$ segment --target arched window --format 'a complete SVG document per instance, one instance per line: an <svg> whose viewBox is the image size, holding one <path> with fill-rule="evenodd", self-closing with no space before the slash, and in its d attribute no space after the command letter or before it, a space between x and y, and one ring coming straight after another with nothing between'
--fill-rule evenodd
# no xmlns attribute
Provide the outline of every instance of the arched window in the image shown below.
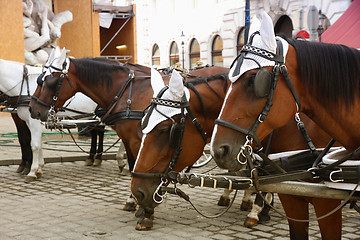
<svg viewBox="0 0 360 240"><path fill-rule="evenodd" d="M245 42L244 34L245 32L245 28L241 28L238 34L237 39L237 46L236 44L237 55L239 55L242 48Z"/></svg>
<svg viewBox="0 0 360 240"><path fill-rule="evenodd" d="M158 45L156 44L154 44L152 52L152 65L155 66L160 66L160 50Z"/></svg>
<svg viewBox="0 0 360 240"><path fill-rule="evenodd" d="M287 15L284 15L280 17L276 23L274 29L275 35L282 34L291 39L292 37L293 26L292 21Z"/></svg>
<svg viewBox="0 0 360 240"><path fill-rule="evenodd" d="M222 54L223 46L223 42L220 36L218 35L214 38L212 46L212 50L211 55L212 53L212 64L215 66L223 66L223 59Z"/></svg>
<svg viewBox="0 0 360 240"><path fill-rule="evenodd" d="M190 47L190 51L189 55L190 61L190 69L192 69L198 66L198 64L196 63L200 62L200 46L197 40L195 38L191 40Z"/></svg>
<svg viewBox="0 0 360 240"><path fill-rule="evenodd" d="M170 50L169 58L170 62L170 66L172 66L176 65L179 61L179 51L177 43L174 41L171 43Z"/></svg>

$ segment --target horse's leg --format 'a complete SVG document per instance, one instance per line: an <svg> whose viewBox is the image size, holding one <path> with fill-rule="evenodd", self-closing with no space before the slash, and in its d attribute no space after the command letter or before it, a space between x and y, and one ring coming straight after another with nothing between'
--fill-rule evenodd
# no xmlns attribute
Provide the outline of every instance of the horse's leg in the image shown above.
<svg viewBox="0 0 360 240"><path fill-rule="evenodd" d="M341 207L339 210L327 217L318 221L319 226L322 238L323 239L336 240L341 239L342 227L342 212ZM318 198L313 198L312 201L314 208L317 217L320 217L328 213L337 207L341 204L341 200L332 199Z"/></svg>
<svg viewBox="0 0 360 240"><path fill-rule="evenodd" d="M244 226L251 228L259 222L259 215L262 210L263 210L264 204L263 196L261 194L263 193L257 193L256 196L254 203L250 212L247 216L244 222Z"/></svg>
<svg viewBox="0 0 360 240"><path fill-rule="evenodd" d="M90 131L91 139L91 144L90 153L88 157L85 161L85 166L92 166L94 161L94 158L96 153L97 137L97 131L95 129L91 129Z"/></svg>
<svg viewBox="0 0 360 240"><path fill-rule="evenodd" d="M126 165L126 159L125 161L126 156L126 152L125 147L123 143L124 142L121 142L117 153L116 155L116 159L118 163L118 166L121 173Z"/></svg>
<svg viewBox="0 0 360 240"><path fill-rule="evenodd" d="M41 121L30 118L30 114L28 110L29 118L27 123L31 133L31 147L33 154L33 162L31 166L31 169L25 180L27 183L32 181L42 176L42 169L44 165L44 161L42 151L42 127L40 122Z"/></svg>
<svg viewBox="0 0 360 240"><path fill-rule="evenodd" d="M128 144L125 141L124 144L126 151L128 160L129 168L130 172L132 172L134 167L135 161L135 159ZM135 211L136 209L136 205L137 205L134 197L133 197L131 193L130 196L127 200L123 208L123 210L128 211Z"/></svg>
<svg viewBox="0 0 360 240"><path fill-rule="evenodd" d="M97 166L101 166L102 161L103 147L104 135L104 131L105 127L104 126L100 129L96 130L99 137L97 152L96 157L94 162L94 166L99 167Z"/></svg>
<svg viewBox="0 0 360 240"><path fill-rule="evenodd" d="M233 190L225 189L224 189L223 193L220 198L218 202L218 205L221 206L229 206L230 202L230 195L232 191Z"/></svg>
<svg viewBox="0 0 360 240"><path fill-rule="evenodd" d="M253 204L252 201L251 197L253 192L252 190L244 190L244 193L242 201L240 208L241 211L247 211L251 210Z"/></svg>
<svg viewBox="0 0 360 240"><path fill-rule="evenodd" d="M266 202L264 204L263 210L260 212L259 217L259 223L263 223L269 221L271 218L269 214L269 212L274 204L274 198L273 193L269 193L269 192L265 194L265 198Z"/></svg>
<svg viewBox="0 0 360 240"><path fill-rule="evenodd" d="M16 171L18 173L22 173L20 174L26 175L29 173L32 162L32 158L33 158L32 154L31 145L31 134L26 122L21 119L20 119L18 115L14 113L11 114L17 130L18 136L18 140L20 144L22 156L22 160L21 163Z"/></svg>
<svg viewBox="0 0 360 240"><path fill-rule="evenodd" d="M309 218L309 214L308 201L305 200L305 198L291 195L283 194L278 194L282 204L285 212L287 216L295 219L306 220ZM290 234L290 239L295 240L308 240L308 236L309 222L298 222L288 219Z"/></svg>

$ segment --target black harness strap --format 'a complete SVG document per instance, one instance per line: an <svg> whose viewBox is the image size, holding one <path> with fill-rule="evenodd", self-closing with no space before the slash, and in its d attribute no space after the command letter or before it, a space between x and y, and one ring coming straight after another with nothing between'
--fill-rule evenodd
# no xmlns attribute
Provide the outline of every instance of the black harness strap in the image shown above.
<svg viewBox="0 0 360 240"><path fill-rule="evenodd" d="M293 84L290 78L289 74L285 65L281 65L280 68L282 74L293 96L296 102L297 106L297 107L298 112L301 108L301 105L300 100Z"/></svg>
<svg viewBox="0 0 360 240"><path fill-rule="evenodd" d="M144 111L137 110L133 110L131 111L126 111L116 112L111 114L104 120L103 121L104 124L109 125L114 125L114 123L120 120L127 119L140 120L144 117L145 113Z"/></svg>

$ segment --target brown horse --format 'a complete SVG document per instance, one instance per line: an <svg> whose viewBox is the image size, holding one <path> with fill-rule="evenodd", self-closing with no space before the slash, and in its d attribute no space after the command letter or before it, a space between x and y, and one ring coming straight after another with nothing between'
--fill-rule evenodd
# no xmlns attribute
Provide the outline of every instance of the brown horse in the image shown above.
<svg viewBox="0 0 360 240"><path fill-rule="evenodd" d="M228 91L212 137L211 150L218 165L230 169L236 169L241 166L233 159L242 152L241 147L252 148L252 141L257 139L261 140L274 129L284 126L300 111L308 116L339 143L351 151L359 147L360 133L359 113L360 99L359 91L360 79L360 53L356 50L340 45L317 43L299 40L285 40L277 37L281 44L277 44L273 29L272 21L268 15L264 13L260 28L255 27L248 45L243 50L230 72L229 77L232 83ZM319 225L323 239L341 239L341 210L334 214L320 221ZM307 203L299 201L288 202L282 195L281 200L287 215L294 218L307 219ZM308 235L306 230L307 224L300 224L300 229L294 222L289 221L292 239L307 239ZM318 199L306 198L314 204L317 216L327 213L323 206L337 205L336 201L323 199L323 204L319 205ZM326 221L331 217L332 221ZM280 68L282 74L278 73Z"/></svg>
<svg viewBox="0 0 360 240"><path fill-rule="evenodd" d="M175 140L173 130L175 123L180 124L181 115L174 109L173 104L163 106L162 100L170 100L169 103L178 103L185 91L180 79L178 84L174 84L174 89L169 82L169 93L165 96L155 96L153 103L157 103L157 111L164 114L152 117L153 111L143 119L144 131L141 148L138 155L133 175L131 189L139 204L145 211L145 214L139 220L136 228L139 230L146 230L151 228L153 224L152 217L155 207L159 204L156 198L158 186L164 182L165 174L174 158L177 150L171 143ZM207 136L211 135L214 125L214 121L220 112L222 103L225 96L224 91L224 80L223 76L216 75L205 79L199 79L185 83L186 86L191 87L189 105L192 114L186 114L185 119L184 130L182 138L178 135L180 139L181 152L177 159L174 167L171 168L177 171L181 171L187 166L192 165L199 157L206 142L204 140L202 136L202 130L196 127L192 115L194 115L199 122ZM295 120L275 132L270 151L272 153L292 150L307 149L308 146L303 136L298 129ZM330 140L329 136L315 125L311 120L302 115L305 124L312 139L314 144L318 146L324 146ZM330 204L324 206L329 212L340 202L337 200L326 202ZM301 204L306 201L297 197L288 196ZM163 86L164 84L155 84L154 93L161 92L160 88L155 86ZM299 223L299 225L303 225L305 230L306 223ZM320 198L313 201L321 202ZM154 76L154 79L162 77ZM307 208L304 210L306 215ZM330 222L333 219L328 218ZM264 142L266 145L267 138ZM170 94L174 92L178 94Z"/></svg>
<svg viewBox="0 0 360 240"><path fill-rule="evenodd" d="M60 56L56 57L50 68L45 77L44 83L40 82L42 86L38 86L30 103L30 109L32 117L47 121L50 105L54 108L59 108L63 106L64 102L75 94L75 92L81 92L89 97L107 112L103 118L103 121L114 129L122 140L126 150L128 160L129 168L132 171L138 151L140 147L140 139L137 133L137 127L145 109L149 104L151 97L153 93L150 84L150 68L144 66L131 64L122 65L109 63L86 58L80 59L67 59L64 51ZM217 67L209 67L190 72L189 78L193 75L208 75L225 72L228 69ZM130 197L124 208L127 210L134 210L136 204Z"/></svg>

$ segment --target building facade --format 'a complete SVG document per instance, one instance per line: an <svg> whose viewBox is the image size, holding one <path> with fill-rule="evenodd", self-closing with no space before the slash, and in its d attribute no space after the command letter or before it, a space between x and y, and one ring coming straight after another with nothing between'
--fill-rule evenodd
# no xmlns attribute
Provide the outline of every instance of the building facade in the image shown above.
<svg viewBox="0 0 360 240"><path fill-rule="evenodd" d="M136 4L137 14L137 43L137 63L158 68L168 67L174 65L188 69L201 65L215 65L229 67L241 48L244 41L245 11L245 1L233 0L134 0L132 4ZM310 32L310 37L317 38L317 31L319 27L309 25L311 21L308 13L314 10L320 19L321 26L325 29L337 20L350 5L351 0L309 0L305 1L291 0L269 0L265 1L250 0L250 12L251 18L255 15L261 16L262 12L266 11L273 20L275 33L282 33L288 37L303 36Z"/></svg>

